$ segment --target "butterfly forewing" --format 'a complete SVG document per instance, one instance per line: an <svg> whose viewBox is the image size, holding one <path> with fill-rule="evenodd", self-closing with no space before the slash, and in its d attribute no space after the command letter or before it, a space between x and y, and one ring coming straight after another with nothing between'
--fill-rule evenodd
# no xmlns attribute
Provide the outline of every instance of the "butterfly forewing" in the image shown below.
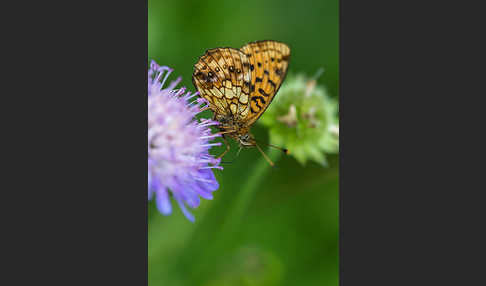
<svg viewBox="0 0 486 286"><path fill-rule="evenodd" d="M248 62L247 58L241 51L230 48L215 48L207 51L199 60L195 65L195 70L193 76L193 82L202 96L209 101L210 107L215 113L216 117L221 116L231 116L236 119L238 114L248 105L249 93L248 89L250 78L249 69L244 69L244 63Z"/></svg>
<svg viewBox="0 0 486 286"><path fill-rule="evenodd" d="M290 56L290 50L288 46L282 43L275 41L260 41L258 42L250 43L244 46L240 49L248 58L250 65L251 74L250 99L250 111L246 117L246 122L247 126L253 124L263 113L273 99L286 75Z"/></svg>

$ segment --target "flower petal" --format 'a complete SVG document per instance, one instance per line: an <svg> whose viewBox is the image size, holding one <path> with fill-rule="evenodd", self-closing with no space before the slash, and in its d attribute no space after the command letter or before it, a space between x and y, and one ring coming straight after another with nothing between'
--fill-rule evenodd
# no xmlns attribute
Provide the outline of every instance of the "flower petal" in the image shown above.
<svg viewBox="0 0 486 286"><path fill-rule="evenodd" d="M172 213L171 196L176 200L184 214L189 220L194 221L194 216L188 211L187 207L195 208L200 205L201 198L212 199L212 191L218 189L219 185L213 173L212 168L223 169L219 165L220 161L215 159L208 151L212 146L222 143L212 143L213 138L220 136L213 133L211 126L218 123L208 119L197 120L196 116L201 110L200 103L205 100L190 100L199 93L190 94L185 87L176 88L180 81L180 77L169 83L168 78L173 70L168 67L159 65L152 60L149 71L148 102L148 198L152 199L155 195L157 209L164 215Z"/></svg>
<svg viewBox="0 0 486 286"><path fill-rule="evenodd" d="M187 218L192 222L196 221L195 220L195 217L188 211L184 203L181 199L174 195L175 199L179 205L179 206L183 213L186 217Z"/></svg>
<svg viewBox="0 0 486 286"><path fill-rule="evenodd" d="M158 209L162 214L167 215L171 214L172 210L170 200L167 189L163 188L160 189L156 191L156 205Z"/></svg>
<svg viewBox="0 0 486 286"><path fill-rule="evenodd" d="M210 191L214 191L218 189L219 188L219 184L216 179L212 170L210 169L201 169L199 170L198 171L198 177L199 177L204 180L200 180L197 182L200 187L204 190Z"/></svg>

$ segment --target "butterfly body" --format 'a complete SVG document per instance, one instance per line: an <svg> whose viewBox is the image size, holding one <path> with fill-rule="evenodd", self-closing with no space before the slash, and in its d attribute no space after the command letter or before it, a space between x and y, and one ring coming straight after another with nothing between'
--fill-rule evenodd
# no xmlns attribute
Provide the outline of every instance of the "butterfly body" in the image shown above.
<svg viewBox="0 0 486 286"><path fill-rule="evenodd" d="M254 146L255 142L253 136L250 132L250 127L246 126L239 121L237 121L231 116L215 114L213 119L217 120L220 124L218 127L223 134L228 136L232 138L236 141L239 142L240 146L244 146L245 147L250 146Z"/></svg>
<svg viewBox="0 0 486 286"><path fill-rule="evenodd" d="M255 146L256 142L249 129L263 113L272 101L286 75L290 53L290 49L286 44L275 41L259 41L250 43L239 49L227 48L218 48L207 50L194 66L194 72L192 77L193 83L199 92L200 96L207 100L210 108L214 114L214 119L220 123L218 127L223 135L227 135L237 141L241 147Z"/></svg>

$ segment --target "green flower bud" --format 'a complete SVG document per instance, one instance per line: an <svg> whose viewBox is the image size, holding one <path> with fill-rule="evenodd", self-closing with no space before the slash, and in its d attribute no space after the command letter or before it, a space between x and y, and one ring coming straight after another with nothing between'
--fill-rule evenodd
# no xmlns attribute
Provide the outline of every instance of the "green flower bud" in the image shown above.
<svg viewBox="0 0 486 286"><path fill-rule="evenodd" d="M281 87L273 101L258 122L269 128L270 140L270 144L281 146L287 148L290 152L301 164L305 165L308 160L311 160L326 166L327 162L325 157L325 153L337 153L339 148L339 141L338 104L336 100L328 96L326 90L323 86L317 85L315 79L307 78L302 74L291 77L289 76Z"/></svg>

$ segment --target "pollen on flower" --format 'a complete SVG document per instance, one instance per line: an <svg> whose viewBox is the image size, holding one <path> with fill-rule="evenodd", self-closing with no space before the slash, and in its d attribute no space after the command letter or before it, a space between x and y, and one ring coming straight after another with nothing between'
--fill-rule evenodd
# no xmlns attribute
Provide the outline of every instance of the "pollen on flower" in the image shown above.
<svg viewBox="0 0 486 286"><path fill-rule="evenodd" d="M294 104L291 104L289 108L289 112L285 115L277 117L277 121L278 120L283 123L287 124L288 127L295 127L297 124L297 115L296 108Z"/></svg>
<svg viewBox="0 0 486 286"><path fill-rule="evenodd" d="M316 107L312 106L313 107L310 107L308 111L302 115L303 117L304 118L308 120L308 127L311 128L316 128L320 125L320 121L319 120L316 116L316 111L317 111Z"/></svg>
<svg viewBox="0 0 486 286"><path fill-rule="evenodd" d="M213 169L221 169L220 161L209 154L209 149L213 146L219 145L221 143L210 143L212 139L221 136L217 134L212 134L210 127L219 123L208 119L202 119L198 121L195 117L201 110L207 107L207 103L199 100L190 100L199 93L186 92L186 87L176 88L181 79L180 77L165 87L166 81L173 70L167 67L159 65L152 61L148 73L148 197L150 201L154 196L157 207L162 214L167 215L172 213L172 206L170 196L178 204L184 214L189 220L194 221L194 216L187 210L187 206L194 209L200 205L200 198L213 199L212 192L218 189L219 185L213 173Z"/></svg>

